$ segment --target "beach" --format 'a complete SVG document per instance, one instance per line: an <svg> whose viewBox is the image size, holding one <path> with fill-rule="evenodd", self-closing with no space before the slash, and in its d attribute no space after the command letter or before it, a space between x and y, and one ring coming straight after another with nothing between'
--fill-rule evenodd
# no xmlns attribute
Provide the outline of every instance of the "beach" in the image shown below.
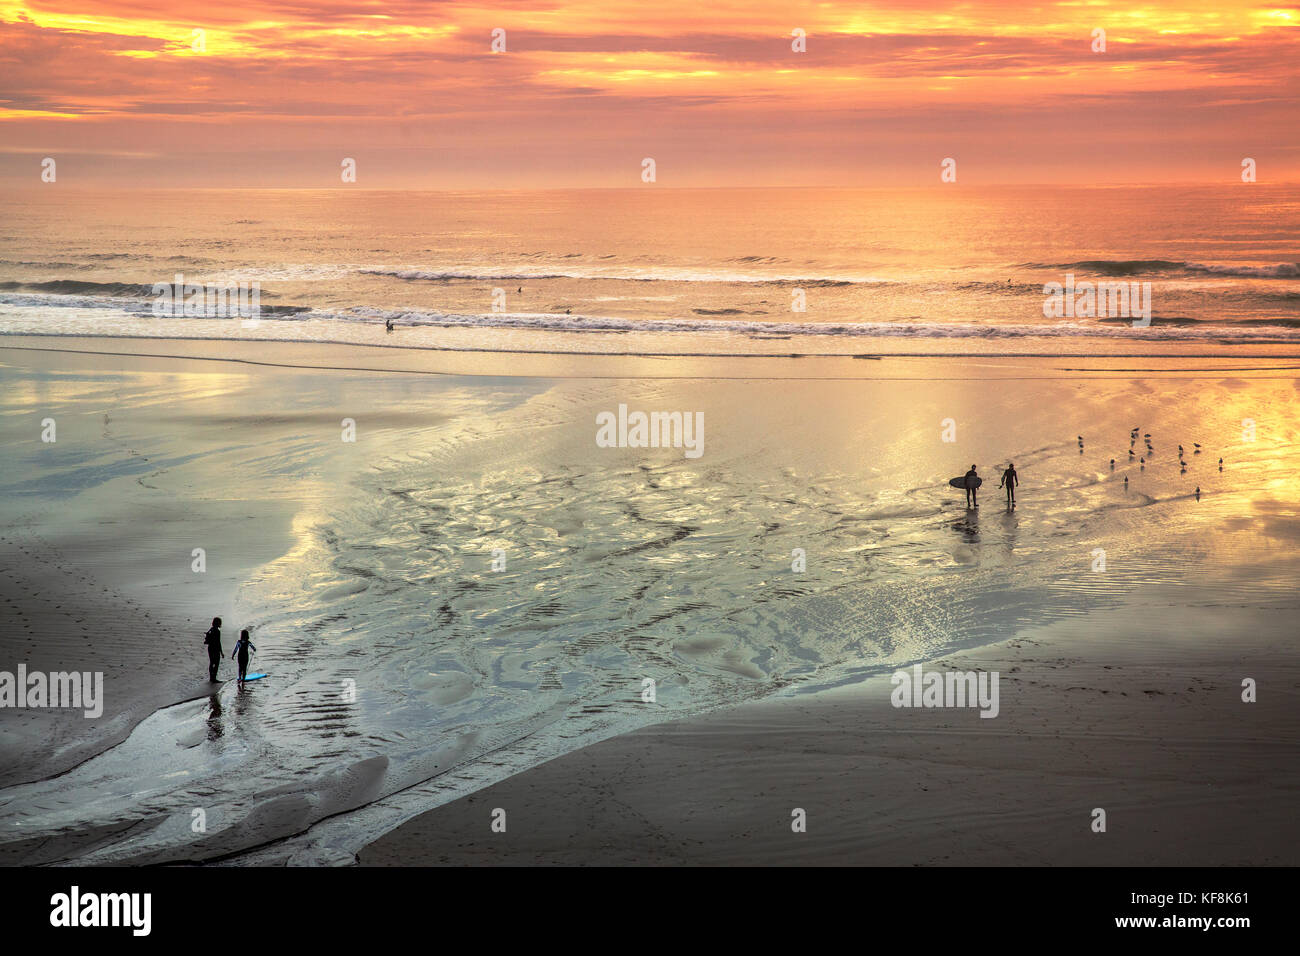
<svg viewBox="0 0 1300 956"><path fill-rule="evenodd" d="M560 897L621 915L627 892L588 888L595 867L755 870L768 898L815 866L890 868L871 899L901 946L972 921L1003 939L1173 938L1285 926L1279 882L1300 860L1300 155L1296 119L1300 10L1246 5L1007 4L611 9L609 3L412 9L344 3L199 10L15 0L1 11L0 196L0 872L11 875L3 912L23 939L192 943L205 915L266 946L368 945L432 925L422 870L490 868L493 890L450 897L459 926L498 928L503 868L513 923L555 925ZM336 897L363 919L302 920ZM790 887L827 910L841 897ZM537 877L576 885L529 894Z"/></svg>
<svg viewBox="0 0 1300 956"><path fill-rule="evenodd" d="M975 711L897 709L889 703L894 684L882 676L835 692L749 703L723 713L646 728L569 754L427 813L389 833L358 854L361 865L772 866L1295 866L1298 681L1295 663L1266 667L1271 700L1243 704L1239 678L1253 669L1246 661L1286 659L1294 631L1294 610L1274 612L1250 635L1233 628L1233 612L1180 609L1168 592L1100 619L1022 633L1012 641L926 663L926 669L999 672L1003 709L996 719L982 720ZM1163 620L1137 629L1126 619L1133 610L1160 614ZM1092 830L1097 807L1107 812L1105 833ZM493 812L505 810L506 831L492 830ZM806 831L792 830L796 809L806 813ZM1219 641L1230 632L1233 646L1227 654Z"/></svg>
<svg viewBox="0 0 1300 956"><path fill-rule="evenodd" d="M0 344L5 446L5 664L103 672L103 716L37 709L5 714L0 856L7 863L423 864L428 863L1292 863L1293 830L1283 810L1295 784L1297 664L1287 627L1295 609L1295 363L1282 355L1088 360L999 355L657 360L642 357L508 356L315 344L7 336ZM1000 710L892 707L890 674L914 668L1000 673ZM684 447L600 447L596 416L621 409L702 414L699 458ZM263 682L209 687L201 635L218 614L228 655L241 628L251 627ZM975 512L946 481L975 461L989 478ZM1014 512L998 498L995 467L1013 459L1024 483ZM1149 464L1126 459L1133 425L1157 443ZM58 442L39 441L43 418L57 420ZM494 808L507 810L506 834L488 829ZM807 833L791 833L793 809L807 810ZM1109 813L1107 833L1090 832L1096 807ZM1241 701L1243 678L1258 681L1257 702Z"/></svg>

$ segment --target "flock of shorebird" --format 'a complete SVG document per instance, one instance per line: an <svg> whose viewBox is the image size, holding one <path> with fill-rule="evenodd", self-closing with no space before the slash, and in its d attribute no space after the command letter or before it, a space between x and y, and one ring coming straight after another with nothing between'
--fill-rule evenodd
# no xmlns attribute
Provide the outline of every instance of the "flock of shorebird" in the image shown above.
<svg viewBox="0 0 1300 956"><path fill-rule="evenodd" d="M1130 447L1128 451L1128 459L1131 464L1135 458L1144 472L1148 456L1153 456L1155 450L1153 446L1150 433L1142 433L1146 448L1146 455L1138 456L1135 450L1141 426L1134 426L1130 433ZM1187 474L1187 463L1183 444L1178 444L1178 451L1181 474ZM1083 435L1077 436L1080 455L1084 453L1084 440ZM1193 442L1193 454L1198 455L1202 453L1202 447L1200 443ZM1224 464L1222 456L1218 460L1218 469L1222 473ZM1195 490L1195 495L1198 501L1201 495L1201 490L1198 484ZM1115 470L1116 458L1110 458L1110 469ZM1128 484L1128 476L1124 477L1124 485L1127 490Z"/></svg>

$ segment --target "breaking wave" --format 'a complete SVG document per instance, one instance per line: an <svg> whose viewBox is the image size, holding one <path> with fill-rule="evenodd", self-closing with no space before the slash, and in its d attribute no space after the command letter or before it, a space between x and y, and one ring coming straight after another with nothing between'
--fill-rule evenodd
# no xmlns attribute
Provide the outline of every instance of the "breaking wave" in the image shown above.
<svg viewBox="0 0 1300 956"><path fill-rule="evenodd" d="M1022 263L1018 267L1033 269L1076 270L1111 276L1131 276L1173 272L1196 273L1232 277L1255 278L1300 278L1300 262L1284 262L1273 264L1207 263L1159 259L1103 259L1058 263Z"/></svg>

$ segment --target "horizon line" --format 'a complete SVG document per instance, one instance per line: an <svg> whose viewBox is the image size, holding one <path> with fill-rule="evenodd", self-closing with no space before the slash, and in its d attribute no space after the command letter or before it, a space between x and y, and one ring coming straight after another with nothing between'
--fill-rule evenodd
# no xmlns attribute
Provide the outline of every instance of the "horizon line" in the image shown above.
<svg viewBox="0 0 1300 956"><path fill-rule="evenodd" d="M93 189L109 189L123 191L212 191L239 190L278 191L399 192L421 191L434 192L561 192L584 191L738 191L767 189L800 190L847 189L866 190L949 190L962 187L971 188L1149 188L1200 186L1247 187L1300 185L1300 178L1249 183L1229 180L1128 181L1076 183L1058 181L906 184L876 185L827 183L821 184L682 185L647 184L624 186L595 185L483 186L464 185L362 186L356 184L296 185L235 184L227 185L148 185L101 182L80 184L48 183L9 185L0 180L0 186L11 191L37 191L61 187L66 190Z"/></svg>

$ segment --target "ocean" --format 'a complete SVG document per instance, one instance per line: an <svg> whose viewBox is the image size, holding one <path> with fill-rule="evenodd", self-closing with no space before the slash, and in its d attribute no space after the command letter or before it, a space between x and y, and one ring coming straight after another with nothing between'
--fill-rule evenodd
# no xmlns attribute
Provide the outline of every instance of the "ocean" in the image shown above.
<svg viewBox="0 0 1300 956"><path fill-rule="evenodd" d="M0 200L0 332L328 341L426 348L634 354L1130 352L1293 344L1300 331L1300 186L1236 184L1176 187L959 187L923 189L663 189L508 192L410 192L327 190L79 191L58 186L12 193ZM257 284L262 318L254 329L229 318L155 316L154 284L179 281L201 285ZM1135 328L1128 314L1046 318L1044 286L1073 281L1150 283L1150 322Z"/></svg>

